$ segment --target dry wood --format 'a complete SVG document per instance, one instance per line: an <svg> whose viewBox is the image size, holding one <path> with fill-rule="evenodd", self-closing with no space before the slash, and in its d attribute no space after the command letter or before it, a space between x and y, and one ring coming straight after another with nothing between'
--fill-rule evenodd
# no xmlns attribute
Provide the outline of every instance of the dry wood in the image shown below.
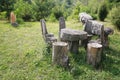
<svg viewBox="0 0 120 80"><path fill-rule="evenodd" d="M67 28L66 27L65 21L64 17L60 17L59 20L59 38L61 41L60 35L61 33L61 29Z"/></svg>
<svg viewBox="0 0 120 80"><path fill-rule="evenodd" d="M11 24L16 22L16 16L12 11L10 14L10 20Z"/></svg>
<svg viewBox="0 0 120 80"><path fill-rule="evenodd" d="M52 43L57 41L57 40L54 36L54 34L50 33L47 32L46 24L44 19L41 19L40 22L41 22L41 26L42 34L43 38L47 44L49 44L50 47L52 47Z"/></svg>
<svg viewBox="0 0 120 80"><path fill-rule="evenodd" d="M96 68L98 68L100 66L102 55L102 45L97 43L88 43L87 48L87 63L92 65Z"/></svg>
<svg viewBox="0 0 120 80"><path fill-rule="evenodd" d="M68 44L64 42L56 42L54 43L53 44L53 49L52 56L52 60L53 64L56 64L66 67L68 66Z"/></svg>

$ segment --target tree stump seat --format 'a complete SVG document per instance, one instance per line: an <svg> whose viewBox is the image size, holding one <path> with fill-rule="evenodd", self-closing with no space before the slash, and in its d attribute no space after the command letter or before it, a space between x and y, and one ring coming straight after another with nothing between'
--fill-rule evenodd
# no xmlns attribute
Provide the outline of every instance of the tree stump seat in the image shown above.
<svg viewBox="0 0 120 80"><path fill-rule="evenodd" d="M67 67L69 65L68 56L68 44L64 42L55 42L54 41L53 46L52 50L53 48L52 53L52 60L53 64L62 65L60 66Z"/></svg>
<svg viewBox="0 0 120 80"><path fill-rule="evenodd" d="M92 65L93 67L98 68L100 66L102 53L102 45L97 43L88 43L87 48L87 63Z"/></svg>

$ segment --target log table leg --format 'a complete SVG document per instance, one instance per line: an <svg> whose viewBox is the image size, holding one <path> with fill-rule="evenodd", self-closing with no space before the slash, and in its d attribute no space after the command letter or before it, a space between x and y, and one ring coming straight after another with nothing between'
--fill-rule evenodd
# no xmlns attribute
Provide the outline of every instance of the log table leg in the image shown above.
<svg viewBox="0 0 120 80"><path fill-rule="evenodd" d="M57 64L63 66L64 67L68 67L69 62L68 59L68 54L67 56L68 50L68 44L64 42L54 42L53 45L52 60L53 64Z"/></svg>
<svg viewBox="0 0 120 80"><path fill-rule="evenodd" d="M79 41L70 41L68 42L69 46L69 51L73 53L78 53L79 47Z"/></svg>
<svg viewBox="0 0 120 80"><path fill-rule="evenodd" d="M87 63L92 65L96 68L98 68L100 65L102 53L102 45L97 43L88 43L87 48Z"/></svg>

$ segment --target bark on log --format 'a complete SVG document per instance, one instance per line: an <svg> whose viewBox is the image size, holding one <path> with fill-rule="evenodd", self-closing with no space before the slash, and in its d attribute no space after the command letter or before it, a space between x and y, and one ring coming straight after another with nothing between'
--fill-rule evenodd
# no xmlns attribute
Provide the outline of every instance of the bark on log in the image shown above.
<svg viewBox="0 0 120 80"><path fill-rule="evenodd" d="M87 63L92 65L96 68L99 68L101 62L102 52L102 45L97 43L88 43L87 48Z"/></svg>
<svg viewBox="0 0 120 80"><path fill-rule="evenodd" d="M65 21L64 17L60 17L59 20L59 38L61 42L60 33L61 35L61 29L67 28L66 27Z"/></svg>
<svg viewBox="0 0 120 80"><path fill-rule="evenodd" d="M57 64L63 66L63 67L67 67L69 63L68 58L68 44L64 42L57 42L53 43L53 49L52 56L52 60L53 64Z"/></svg>
<svg viewBox="0 0 120 80"><path fill-rule="evenodd" d="M67 41L74 41L83 40L87 38L87 32L78 30L68 29L62 29L61 31L61 35L60 36L62 40Z"/></svg>
<svg viewBox="0 0 120 80"><path fill-rule="evenodd" d="M79 40L77 41L70 41L68 42L69 46L69 51L72 53L76 53L74 54L78 53L79 47Z"/></svg>

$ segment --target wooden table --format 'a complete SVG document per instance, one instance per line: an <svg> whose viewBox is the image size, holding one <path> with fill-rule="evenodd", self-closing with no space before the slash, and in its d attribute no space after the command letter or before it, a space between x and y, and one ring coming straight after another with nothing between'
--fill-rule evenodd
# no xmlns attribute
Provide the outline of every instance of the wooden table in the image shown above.
<svg viewBox="0 0 120 80"><path fill-rule="evenodd" d="M62 41L68 42L70 52L74 53L78 53L79 45L79 40L83 40L87 38L87 32L78 30L69 29L65 28L66 29L61 29L61 32L60 37Z"/></svg>

